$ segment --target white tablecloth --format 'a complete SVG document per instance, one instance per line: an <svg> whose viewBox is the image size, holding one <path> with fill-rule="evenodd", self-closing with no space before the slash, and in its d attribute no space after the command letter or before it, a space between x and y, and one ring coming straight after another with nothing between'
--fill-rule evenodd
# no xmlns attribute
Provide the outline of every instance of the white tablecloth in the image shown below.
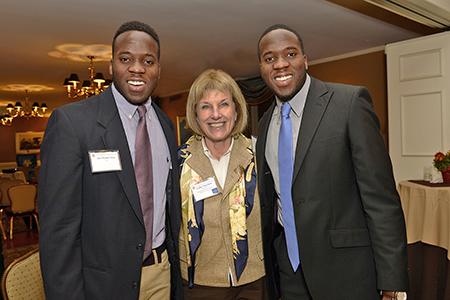
<svg viewBox="0 0 450 300"><path fill-rule="evenodd" d="M10 173L4 173L0 172L0 177L6 178L17 179L22 180L25 184L27 181L23 172L21 171L16 171L18 172Z"/></svg>
<svg viewBox="0 0 450 300"><path fill-rule="evenodd" d="M398 189L400 196L405 217L407 233L408 244L416 243L420 241L424 243L440 247L447 250L447 256L450 261L450 186L437 185L432 187L421 184L408 181L403 181L399 183Z"/></svg>

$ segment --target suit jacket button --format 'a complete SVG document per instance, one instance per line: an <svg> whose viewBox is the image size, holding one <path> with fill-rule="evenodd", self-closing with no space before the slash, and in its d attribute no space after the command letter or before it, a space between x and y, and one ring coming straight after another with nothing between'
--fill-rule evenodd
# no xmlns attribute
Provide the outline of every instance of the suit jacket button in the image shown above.
<svg viewBox="0 0 450 300"><path fill-rule="evenodd" d="M133 283L133 289L136 290L138 289L138 283Z"/></svg>
<svg viewBox="0 0 450 300"><path fill-rule="evenodd" d="M137 249L139 251L143 251L143 247L144 249L143 244L138 244Z"/></svg>

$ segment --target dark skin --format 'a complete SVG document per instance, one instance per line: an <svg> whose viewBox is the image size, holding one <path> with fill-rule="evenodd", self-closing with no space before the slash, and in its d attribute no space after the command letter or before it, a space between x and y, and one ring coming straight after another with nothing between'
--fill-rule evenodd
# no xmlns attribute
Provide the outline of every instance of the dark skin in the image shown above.
<svg viewBox="0 0 450 300"><path fill-rule="evenodd" d="M263 79L267 85L275 94L281 102L286 102L291 100L301 89L305 83L308 66L307 57L303 54L299 40L295 34L288 30L282 29L276 29L266 34L261 40L259 46L260 68L261 74ZM382 300L389 300L394 299L394 292L390 291L384 291Z"/></svg>
<svg viewBox="0 0 450 300"><path fill-rule="evenodd" d="M299 40L294 33L284 29L276 29L266 34L261 40L259 45L260 67L262 77L269 88L273 91L280 101L286 102L292 99L300 90L303 86L306 80L306 72L308 68L307 57L302 52Z"/></svg>
<svg viewBox="0 0 450 300"><path fill-rule="evenodd" d="M132 104L137 105L145 103L156 88L160 75L160 66L158 56L159 48L157 42L147 33L140 31L128 31L119 35L115 41L113 57L110 62L109 69L110 73L113 77L113 82L118 91L124 96L126 100Z"/></svg>

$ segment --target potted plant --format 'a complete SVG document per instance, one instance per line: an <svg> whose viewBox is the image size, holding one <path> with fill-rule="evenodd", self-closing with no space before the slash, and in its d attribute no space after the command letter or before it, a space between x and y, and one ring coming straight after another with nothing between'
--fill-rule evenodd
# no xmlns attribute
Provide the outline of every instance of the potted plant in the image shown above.
<svg viewBox="0 0 450 300"><path fill-rule="evenodd" d="M434 167L436 167L442 173L443 181L447 183L450 183L450 150L445 154L441 152L436 153L433 162Z"/></svg>

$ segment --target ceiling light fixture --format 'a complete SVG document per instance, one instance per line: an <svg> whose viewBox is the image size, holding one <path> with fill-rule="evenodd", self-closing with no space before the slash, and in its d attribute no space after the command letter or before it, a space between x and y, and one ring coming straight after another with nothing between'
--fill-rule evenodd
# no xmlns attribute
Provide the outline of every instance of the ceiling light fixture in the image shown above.
<svg viewBox="0 0 450 300"><path fill-rule="evenodd" d="M112 50L110 45L98 44L89 45L79 44L63 44L55 46L55 51L48 52L48 55L56 58L64 58L72 61L83 62L89 61L89 80L84 80L82 84L77 74L72 73L69 78L65 78L64 85L67 90L67 96L70 98L74 98L83 97L87 98L100 93L104 90L111 84L111 80L105 80L102 73L95 73L94 64L94 59L96 62L105 61L110 61Z"/></svg>
<svg viewBox="0 0 450 300"><path fill-rule="evenodd" d="M41 86L21 85L11 85L4 88L4 90L21 91L25 91L25 104L26 105L22 106L21 102L17 102L14 106L10 103L7 105L6 109L9 113L5 113L0 117L0 121L2 125L11 126L14 118L20 117L24 117L28 119L33 117L43 117L48 107L45 103L40 104L37 102L35 102L30 106L28 94L28 90L39 91L45 89L52 89L45 87Z"/></svg>
<svg viewBox="0 0 450 300"><path fill-rule="evenodd" d="M82 85L80 87L80 81L78 75L74 73L71 74L69 78L66 78L63 85L67 90L67 96L70 98L75 98L84 96L86 98L96 95L104 91L111 83L110 79L105 80L102 73L95 73L95 69L93 63L96 56L92 55L85 56L90 60L89 70L90 74L89 80L84 80Z"/></svg>

